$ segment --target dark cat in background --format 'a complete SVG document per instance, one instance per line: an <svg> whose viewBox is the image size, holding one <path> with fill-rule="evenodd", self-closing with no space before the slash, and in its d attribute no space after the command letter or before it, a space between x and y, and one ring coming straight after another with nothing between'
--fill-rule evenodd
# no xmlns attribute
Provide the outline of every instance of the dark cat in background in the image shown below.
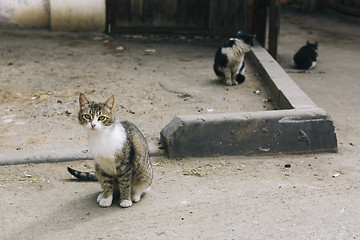
<svg viewBox="0 0 360 240"><path fill-rule="evenodd" d="M216 75L223 80L226 85L237 85L243 82L245 79L244 72L245 74L245 66L244 57L246 52L250 51L255 35L244 34L240 30L234 38L230 38L229 40L219 47L215 55L214 63L213 68Z"/></svg>
<svg viewBox="0 0 360 240"><path fill-rule="evenodd" d="M318 55L317 49L318 51L318 42L313 43L313 44L308 41L307 41L305 46L301 47L295 54L293 58L293 61L298 69L308 70L313 68L316 64L316 63Z"/></svg>

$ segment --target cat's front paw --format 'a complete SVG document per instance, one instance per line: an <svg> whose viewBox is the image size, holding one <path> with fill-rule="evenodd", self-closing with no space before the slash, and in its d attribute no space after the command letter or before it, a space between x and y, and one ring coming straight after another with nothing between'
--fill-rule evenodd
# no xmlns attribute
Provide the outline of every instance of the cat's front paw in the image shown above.
<svg viewBox="0 0 360 240"><path fill-rule="evenodd" d="M140 201L141 195L142 194L134 194L132 198L132 201L136 203Z"/></svg>
<svg viewBox="0 0 360 240"><path fill-rule="evenodd" d="M133 206L132 205L132 201L130 200L121 200L120 205L121 207L126 208Z"/></svg>
<svg viewBox="0 0 360 240"><path fill-rule="evenodd" d="M237 81L233 81L232 84L234 86L238 85L238 82Z"/></svg>
<svg viewBox="0 0 360 240"><path fill-rule="evenodd" d="M113 198L113 197L112 193L109 197L105 198L104 196L104 192L103 192L98 196L97 201L99 205L99 206L103 207L107 207L111 206Z"/></svg>

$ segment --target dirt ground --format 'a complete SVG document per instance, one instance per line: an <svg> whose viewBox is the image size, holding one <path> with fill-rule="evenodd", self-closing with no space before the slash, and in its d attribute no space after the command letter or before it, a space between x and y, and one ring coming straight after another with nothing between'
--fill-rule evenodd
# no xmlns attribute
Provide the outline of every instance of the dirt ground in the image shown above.
<svg viewBox="0 0 360 240"><path fill-rule="evenodd" d="M360 94L359 70L360 38L359 21L332 14L301 14L283 11L280 36L278 61L310 98L331 115L335 123L339 152L332 154L222 157L174 161L161 157L153 157L154 175L152 190L138 203L127 209L121 209L115 201L113 206L105 209L98 207L96 198L101 189L97 182L80 182L71 178L66 169L69 165L81 169L93 169L91 160L61 163L0 166L0 239L261 239L360 239L360 201L360 151L359 114ZM215 78L211 66L218 41L202 39L177 39L124 37L105 43L102 35L50 33L43 31L8 31L0 33L1 73L0 103L2 140L0 147L1 152L73 148L86 150L86 138L76 122L77 96L82 90L94 99L105 99L112 93L118 100L117 110L121 118L131 120L139 126L149 141L156 141L159 130L177 114L235 111L254 111L275 108L261 101L269 96L249 64L245 85L230 87L223 86ZM319 41L319 60L316 68L307 72L294 71L291 64L291 57L306 40ZM291 168L283 167L290 162ZM120 45L126 49L116 50ZM253 94L259 88L260 94Z"/></svg>
<svg viewBox="0 0 360 240"><path fill-rule="evenodd" d="M158 139L162 128L177 115L190 114L253 111L273 109L271 103L262 101L270 96L257 75L252 69L252 65L248 63L247 81L239 86L227 87L218 80L212 70L213 58L220 40L196 38L134 35L109 37L99 34L51 33L44 31L3 31L0 38L2 59L0 61L2 74L0 96L0 109L2 113L0 131L8 138L0 147L0 152L42 151L51 148L55 151L62 151L75 148L86 152L86 133L77 125L78 99L79 92L85 92L90 100L104 101L113 94L116 99L115 109L119 119L131 120L142 130L149 141ZM261 94L254 94L258 89Z"/></svg>

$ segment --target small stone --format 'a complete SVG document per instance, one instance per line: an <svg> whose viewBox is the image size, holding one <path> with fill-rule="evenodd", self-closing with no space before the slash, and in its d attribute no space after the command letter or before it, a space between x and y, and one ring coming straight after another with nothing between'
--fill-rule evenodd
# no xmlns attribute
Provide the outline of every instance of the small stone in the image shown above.
<svg viewBox="0 0 360 240"><path fill-rule="evenodd" d="M156 50L154 49L146 49L145 51L145 55L149 55L157 53L156 52Z"/></svg>
<svg viewBox="0 0 360 240"><path fill-rule="evenodd" d="M340 173L336 173L331 177L335 178L340 176Z"/></svg>
<svg viewBox="0 0 360 240"><path fill-rule="evenodd" d="M285 163L285 168L290 168L291 166L290 162L289 164L288 162L286 165Z"/></svg>
<svg viewBox="0 0 360 240"><path fill-rule="evenodd" d="M46 94L42 94L38 97L39 101L46 101L51 98L50 97L50 96Z"/></svg>

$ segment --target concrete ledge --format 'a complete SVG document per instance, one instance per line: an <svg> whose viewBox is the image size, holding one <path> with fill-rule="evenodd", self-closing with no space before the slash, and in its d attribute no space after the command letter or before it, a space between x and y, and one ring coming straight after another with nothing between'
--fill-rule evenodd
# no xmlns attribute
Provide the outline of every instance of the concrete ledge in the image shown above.
<svg viewBox="0 0 360 240"><path fill-rule="evenodd" d="M264 81L269 88L280 110L281 109L296 109L313 108L317 107L315 103L303 92L285 71L271 56L267 51L257 43L247 55L253 63L257 71Z"/></svg>
<svg viewBox="0 0 360 240"><path fill-rule="evenodd" d="M58 149L43 151L45 150L39 151L29 151L31 150L26 151L6 152L0 152L0 165L26 164L33 163L43 163L58 162L71 161L80 160L91 159L90 154L83 150L74 148L75 149Z"/></svg>
<svg viewBox="0 0 360 240"><path fill-rule="evenodd" d="M202 157L222 155L238 155L261 154L327 152L337 152L337 141L333 123L327 113L316 105L295 83L273 58L268 54L266 50L257 44L248 55L254 64L258 72L269 88L280 110L274 111L249 112L197 115L187 115L175 117L161 132L161 142L169 158L196 157Z"/></svg>
<svg viewBox="0 0 360 240"><path fill-rule="evenodd" d="M92 160L93 158L91 154L85 149L77 148L71 149L57 149L45 151L44 150L36 151L27 151L5 152L0 152L0 166L9 165L19 164L42 163L48 163L63 162L81 160ZM150 156L157 156L164 155L163 150L158 148L157 142L148 142L150 152Z"/></svg>
<svg viewBox="0 0 360 240"><path fill-rule="evenodd" d="M301 153L331 151L336 152L337 146L333 123L322 109L318 108L312 109L290 110L223 114L189 115L176 117L162 130L161 135L162 142L165 146L167 157L172 158L216 156L219 155L238 155L261 154L290 153Z"/></svg>

